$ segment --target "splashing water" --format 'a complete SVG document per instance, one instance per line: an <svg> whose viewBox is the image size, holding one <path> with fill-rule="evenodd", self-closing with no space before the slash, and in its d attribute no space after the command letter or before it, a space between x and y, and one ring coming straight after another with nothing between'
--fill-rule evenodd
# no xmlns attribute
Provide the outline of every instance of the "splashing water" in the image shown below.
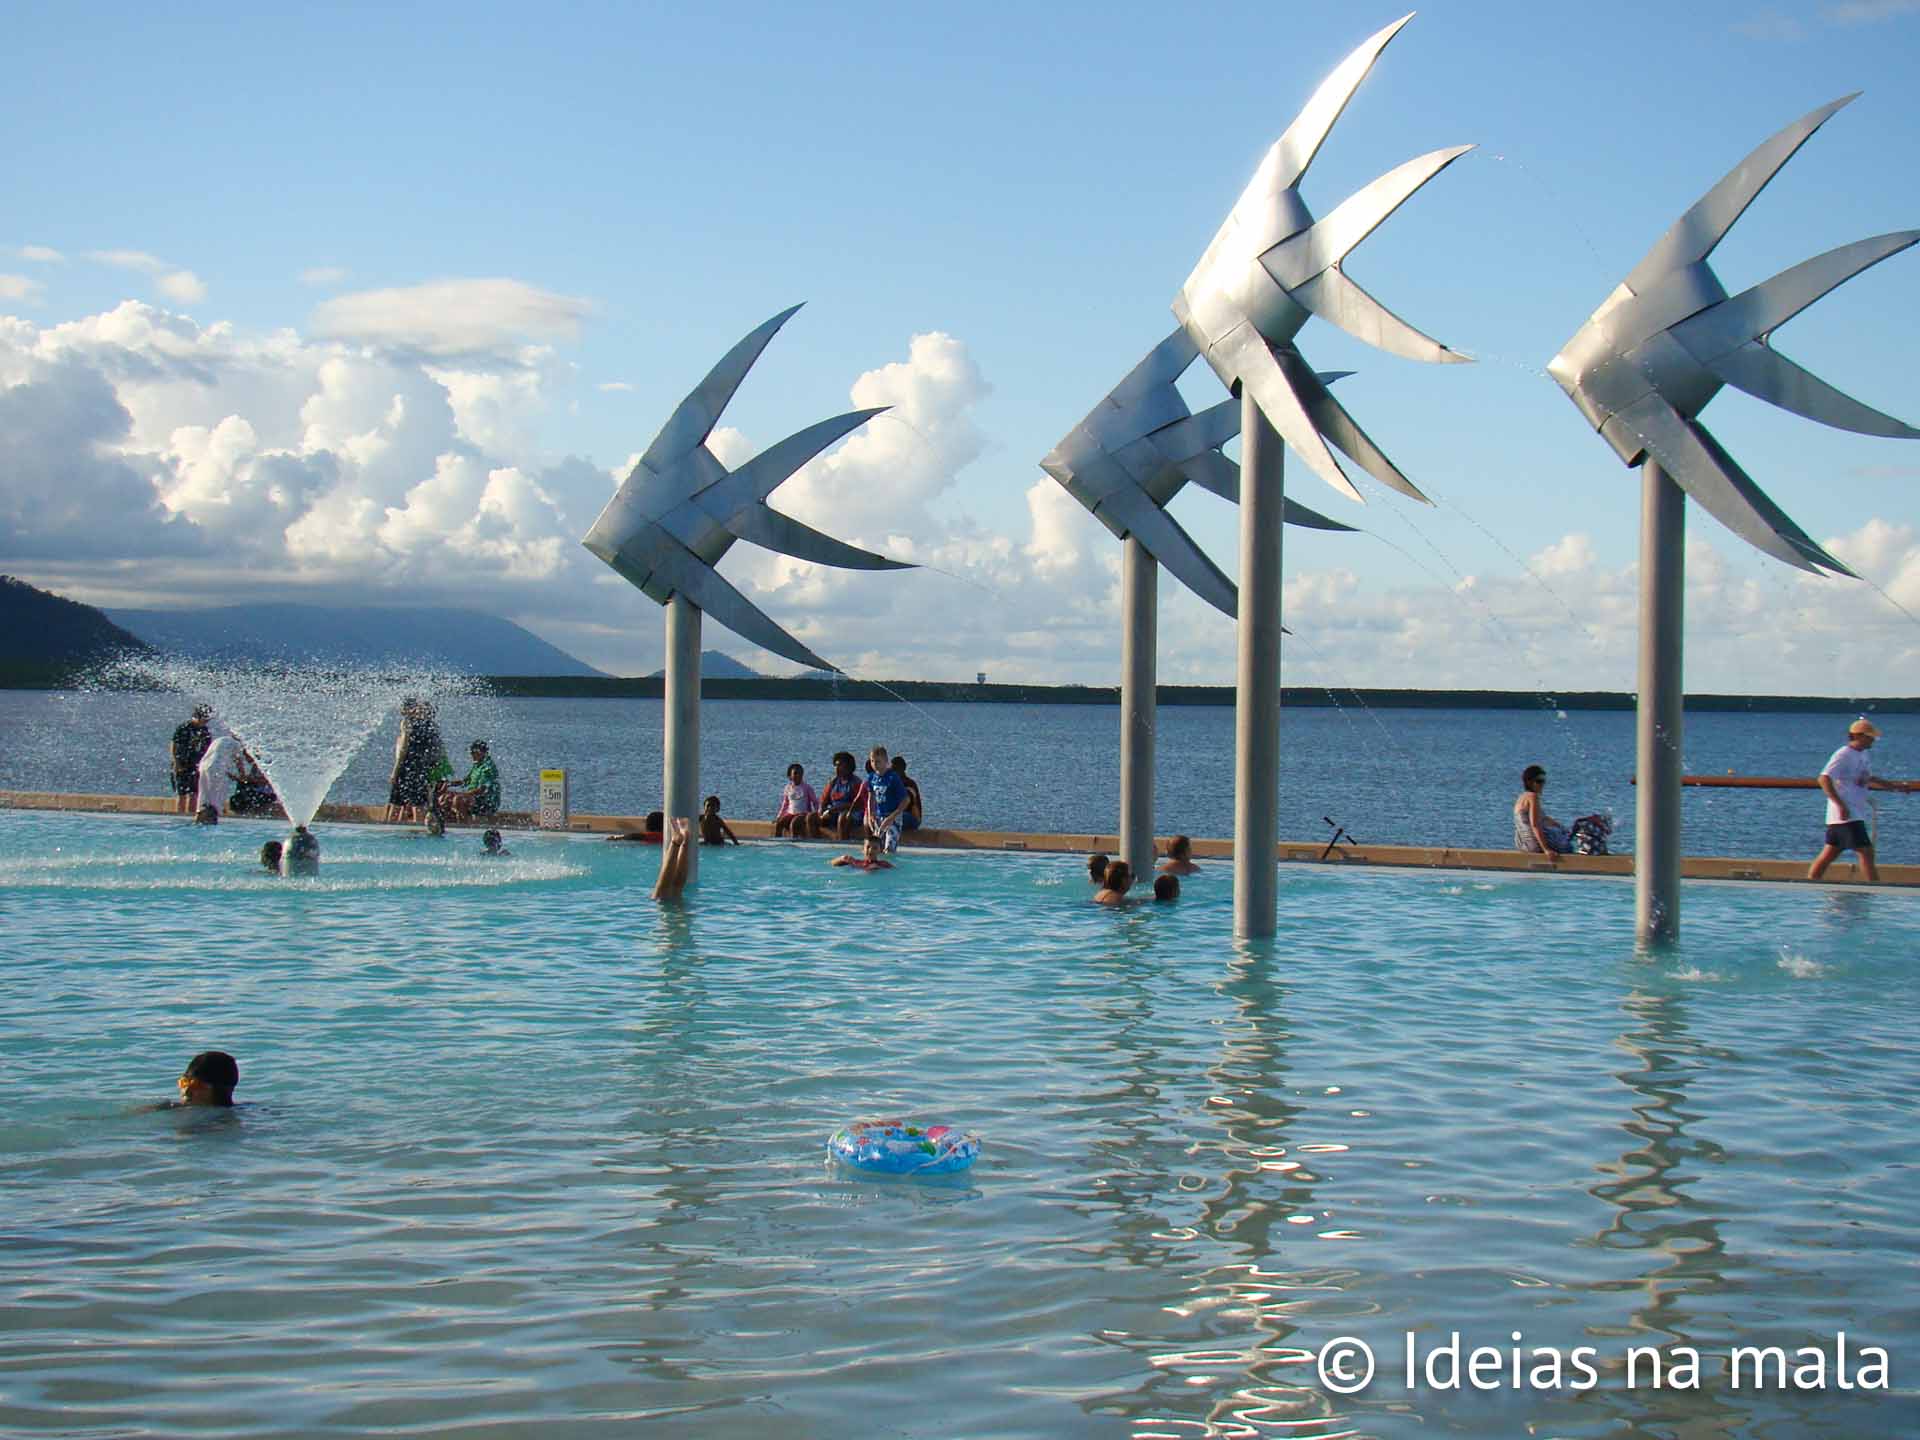
<svg viewBox="0 0 1920 1440"><path fill-rule="evenodd" d="M1815 978L1825 973L1824 968L1820 963L1787 947L1782 947L1779 953L1778 967L1787 974L1800 979Z"/></svg>
<svg viewBox="0 0 1920 1440"><path fill-rule="evenodd" d="M170 689L213 706L215 719L230 728L258 761L294 826L310 824L330 789L375 729L409 696L438 701L440 696L478 693L486 687L473 676L430 670L369 669L312 662L271 661L240 668L230 663L210 664L174 657L135 657L113 662L90 678L100 687Z"/></svg>

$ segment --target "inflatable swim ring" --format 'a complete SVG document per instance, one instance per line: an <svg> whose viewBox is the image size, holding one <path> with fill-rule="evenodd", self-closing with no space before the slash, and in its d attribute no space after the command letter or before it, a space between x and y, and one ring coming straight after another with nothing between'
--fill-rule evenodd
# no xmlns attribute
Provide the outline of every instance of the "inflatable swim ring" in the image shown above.
<svg viewBox="0 0 1920 1440"><path fill-rule="evenodd" d="M981 1148L978 1136L941 1123L923 1126L900 1119L859 1119L836 1131L828 1141L828 1151L833 1160L861 1171L890 1174L945 1174L967 1169L978 1156Z"/></svg>

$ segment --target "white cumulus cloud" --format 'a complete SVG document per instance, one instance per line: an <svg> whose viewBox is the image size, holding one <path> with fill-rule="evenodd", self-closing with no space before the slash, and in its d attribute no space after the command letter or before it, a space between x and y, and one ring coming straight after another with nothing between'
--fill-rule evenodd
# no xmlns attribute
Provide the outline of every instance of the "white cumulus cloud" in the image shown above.
<svg viewBox="0 0 1920 1440"><path fill-rule="evenodd" d="M313 328L322 337L416 350L430 355L450 356L516 347L529 340L571 340L593 308L587 300L557 294L511 278L444 279L413 286L351 293L325 301L314 310Z"/></svg>

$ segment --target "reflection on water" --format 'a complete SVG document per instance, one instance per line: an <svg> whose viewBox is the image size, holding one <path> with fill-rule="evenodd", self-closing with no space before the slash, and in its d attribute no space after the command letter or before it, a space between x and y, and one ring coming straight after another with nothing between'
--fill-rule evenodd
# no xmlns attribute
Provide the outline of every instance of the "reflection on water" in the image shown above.
<svg viewBox="0 0 1920 1440"><path fill-rule="evenodd" d="M1689 1127L1708 1119L1689 1100L1689 1087L1718 1061L1738 1063L1738 1057L1697 1039L1688 1028L1685 1004L1677 995L1634 990L1621 1003L1631 1025L1614 1043L1632 1064L1615 1076L1633 1095L1631 1118L1624 1125L1631 1148L1597 1167L1607 1178L1589 1190L1616 1210L1593 1243L1618 1251L1645 1252L1644 1269L1638 1274L1596 1285L1593 1289L1635 1298L1631 1324L1623 1334L1608 1334L1615 1346L1688 1346L1703 1354L1727 1335L1724 1311L1707 1303L1726 1292L1729 1263L1721 1216L1690 1192L1705 1172L1727 1160L1724 1150L1709 1139L1689 1134ZM1657 1389L1637 1366L1633 1390L1614 1365L1607 1386L1592 1397L1614 1410L1629 1436L1654 1438L1654 1426L1684 1421L1689 1435L1735 1434L1744 1419L1740 1411L1723 1401L1718 1378L1708 1369L1701 1389Z"/></svg>

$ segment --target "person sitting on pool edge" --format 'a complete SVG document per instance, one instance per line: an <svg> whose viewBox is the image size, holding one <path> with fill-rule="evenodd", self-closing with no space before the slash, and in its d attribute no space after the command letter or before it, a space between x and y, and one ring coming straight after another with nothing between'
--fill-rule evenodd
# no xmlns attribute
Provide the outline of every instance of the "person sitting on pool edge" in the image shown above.
<svg viewBox="0 0 1920 1440"><path fill-rule="evenodd" d="M233 1093L239 1081L239 1068L233 1056L224 1051L210 1050L201 1052L191 1058L177 1082L181 1097L179 1106L207 1106L230 1107L234 1104Z"/></svg>
<svg viewBox="0 0 1920 1440"><path fill-rule="evenodd" d="M864 839L862 855L857 857L850 854L844 854L834 857L829 865L867 871L896 867L884 857L882 841L878 835L870 834Z"/></svg>
<svg viewBox="0 0 1920 1440"><path fill-rule="evenodd" d="M1168 859L1158 869L1160 874L1172 876L1190 876L1200 873L1199 868L1191 859L1191 838L1183 834L1172 836L1167 848Z"/></svg>
<svg viewBox="0 0 1920 1440"><path fill-rule="evenodd" d="M1107 866L1100 891L1094 896L1094 903L1111 906L1122 906L1128 904L1127 892L1135 882L1132 868L1126 861L1117 859L1110 862Z"/></svg>
<svg viewBox="0 0 1920 1440"><path fill-rule="evenodd" d="M444 790L444 804L454 819L463 822L497 813L501 798L501 784L496 764L490 756L488 742L476 738L470 745L472 764L467 775L459 786Z"/></svg>
<svg viewBox="0 0 1920 1440"><path fill-rule="evenodd" d="M681 899L686 885L690 860L691 834L691 820L686 817L677 817L672 821L670 833L664 842L661 866L652 895L656 901L676 901Z"/></svg>
<svg viewBox="0 0 1920 1440"><path fill-rule="evenodd" d="M1180 894L1180 885L1178 877L1173 874L1163 872L1156 875L1153 884L1153 895L1156 902L1176 901Z"/></svg>
<svg viewBox="0 0 1920 1440"><path fill-rule="evenodd" d="M798 762L793 762L786 769L787 782L782 791L780 804L773 822L774 837L817 838L820 830L818 794L804 779L804 767Z"/></svg>
<svg viewBox="0 0 1920 1440"><path fill-rule="evenodd" d="M830 830L843 841L851 839L854 822L859 812L857 806L862 783L854 775L854 758L848 751L833 754L834 775L820 795L815 832L825 835Z"/></svg>
<svg viewBox="0 0 1920 1440"><path fill-rule="evenodd" d="M907 758L896 753L891 760L892 768L904 782L907 792L907 808L900 825L902 832L916 830L922 827L924 812L923 798L918 782L908 775Z"/></svg>
<svg viewBox="0 0 1920 1440"><path fill-rule="evenodd" d="M1534 764L1523 769L1523 790L1513 804L1514 849L1530 853L1559 854L1570 853L1573 847L1566 827L1543 811L1542 798L1548 775L1542 766Z"/></svg>
<svg viewBox="0 0 1920 1440"><path fill-rule="evenodd" d="M1090 882L1097 886L1103 886L1107 870L1110 864L1109 857L1103 853L1097 852L1088 856L1087 869Z"/></svg>
<svg viewBox="0 0 1920 1440"><path fill-rule="evenodd" d="M741 842L720 815L720 796L710 794L705 800L700 820L701 843L708 845L723 845L730 840L737 847Z"/></svg>

